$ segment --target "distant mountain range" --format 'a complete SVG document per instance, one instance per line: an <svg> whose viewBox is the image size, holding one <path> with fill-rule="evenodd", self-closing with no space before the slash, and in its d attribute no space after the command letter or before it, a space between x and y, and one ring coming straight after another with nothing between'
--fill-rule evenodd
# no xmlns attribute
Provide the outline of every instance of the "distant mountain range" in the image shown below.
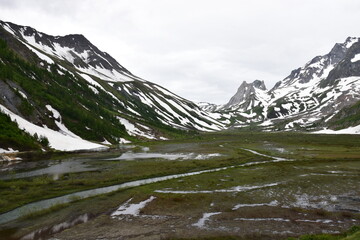
<svg viewBox="0 0 360 240"><path fill-rule="evenodd" d="M243 82L236 93L227 104L218 106L202 104L201 107L205 110L209 110L220 114L227 117L230 121L227 127L244 127L248 126L257 127L264 130L301 130L312 131L326 128L337 129L341 129L360 125L360 45L359 38L350 37L343 43L336 43L328 54L321 56L317 56L303 66L292 71L289 76L277 83L271 90L267 90L263 81L257 80L251 83Z"/></svg>
<svg viewBox="0 0 360 240"><path fill-rule="evenodd" d="M163 87L138 77L121 65L107 53L101 51L82 35L51 36L38 31L33 28L0 21L0 105L2 121L0 126L5 129L20 129L25 131L11 135L11 131L0 133L0 152L46 148L49 147L60 150L92 149L114 144L150 139L163 140L180 136L190 131L218 131L229 128L238 128L268 130L319 130L325 128L337 129L360 125L360 43L358 38L348 38L344 43L336 44L328 54L316 57L302 67L292 71L289 76L275 85L273 89L267 90L263 81L257 80L251 83L243 82L236 93L227 104L219 105L204 103L197 104L176 95Z"/></svg>

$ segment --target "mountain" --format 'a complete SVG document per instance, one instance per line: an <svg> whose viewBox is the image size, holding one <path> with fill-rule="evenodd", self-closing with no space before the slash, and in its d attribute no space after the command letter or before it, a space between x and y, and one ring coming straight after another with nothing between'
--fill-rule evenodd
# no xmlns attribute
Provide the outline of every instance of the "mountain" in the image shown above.
<svg viewBox="0 0 360 240"><path fill-rule="evenodd" d="M33 28L0 21L0 153L30 150L71 150L104 148L108 145L152 139L161 140L182 136L188 132L205 131L217 131L228 128L254 128L268 131L279 130L300 130L313 131L325 129L342 129L360 125L360 45L359 38L347 38L344 43L337 43L328 54L317 56L303 66L294 70L271 89L267 90L263 81L257 79L251 83L243 82L235 94L226 104L194 103L179 96L158 85L136 76L107 53L100 50L81 34L74 34L63 36L53 36L40 32Z"/></svg>
<svg viewBox="0 0 360 240"><path fill-rule="evenodd" d="M36 141L47 139L50 147L60 150L66 150L89 149L101 147L107 144L116 144L120 142L136 141L143 139L165 139L178 136L190 131L211 131L223 129L224 124L217 120L219 114L205 112L194 103L178 96L164 88L158 85L138 77L121 65L107 53L100 50L82 35L74 34L63 36L53 36L40 32L33 28L0 21L0 107L2 114L8 115L20 128L25 130L23 134L33 136Z"/></svg>
<svg viewBox="0 0 360 240"><path fill-rule="evenodd" d="M224 105L221 109L231 110L232 111L236 111L244 113L249 110L253 110L257 107L259 103L267 100L267 96L266 93L267 92L264 81L256 80L251 83L248 83L245 81L241 84L236 93L229 101L228 103Z"/></svg>
<svg viewBox="0 0 360 240"><path fill-rule="evenodd" d="M303 66L292 71L289 76L279 82L270 90L265 89L263 83L257 80L249 84L243 82L236 93L228 103L216 109L214 112L231 114L231 122L229 126L237 127L255 124L267 130L314 130L328 128L338 129L353 126L359 123L359 112L355 110L360 103L360 45L359 38L350 37L343 43L336 43L329 53L321 56L317 56Z"/></svg>

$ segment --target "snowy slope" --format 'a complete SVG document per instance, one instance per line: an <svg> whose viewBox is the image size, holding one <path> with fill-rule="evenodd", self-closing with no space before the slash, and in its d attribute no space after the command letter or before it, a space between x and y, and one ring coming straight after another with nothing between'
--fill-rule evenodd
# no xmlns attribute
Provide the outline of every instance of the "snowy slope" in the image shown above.
<svg viewBox="0 0 360 240"><path fill-rule="evenodd" d="M220 109L220 112L226 112L238 120L232 121L232 125L243 126L252 122L256 122L268 129L285 129L289 130L303 128L318 128L325 125L338 111L347 106L350 106L360 100L360 61L358 61L360 54L360 47L359 38L348 37L344 43L337 43L328 54L321 56L317 56L303 66L292 71L289 76L276 84L273 89L269 90L260 89L253 86L255 82L250 84L244 83L239 87L238 91L230 101Z"/></svg>
<svg viewBox="0 0 360 240"><path fill-rule="evenodd" d="M94 143L84 140L72 133L62 124L63 131L61 132L55 131L50 129L46 126L41 127L34 124L30 122L15 114L0 104L0 110L4 113L10 116L12 120L17 122L19 128L24 130L32 135L37 134L38 136L42 136L46 137L49 141L49 146L57 150L67 151L82 150L95 150L106 149L106 146ZM58 114L58 113L55 109L54 112ZM60 119L62 116L58 115Z"/></svg>
<svg viewBox="0 0 360 240"><path fill-rule="evenodd" d="M205 111L192 102L178 96L160 86L135 76L108 54L101 51L82 35L76 34L61 36L53 36L39 32L33 28L0 21L0 25L6 33L10 34L12 38L0 32L0 37L4 37L8 41L12 41L10 45L20 55L27 57L33 55L38 58L36 65L46 69L50 72L56 69L57 74L71 78L79 87L83 87L84 80L93 94L91 100L105 111L110 112L119 119L117 124L123 125L126 135L113 135L113 144L116 139L124 141L124 139L134 137L142 139L167 139L166 135L172 128L184 130L213 131L224 129L225 124L219 120L221 118L219 114ZM45 116L32 116L21 115L16 106L7 102L2 104L26 120L31 122L35 120L38 126L44 123L44 117L49 121L48 113L51 109L44 110L39 109L45 105L53 105L45 102L40 106L35 106L31 95L27 101ZM70 132L75 130L70 128L64 123L50 118L53 123L48 127L63 134L65 128ZM93 127L85 125L77 133L84 136L92 135L88 131L95 131ZM82 110L93 111L90 107L78 102ZM99 121L109 120L98 114ZM24 45L24 48L13 43L17 41ZM105 136L98 142L102 142L110 138ZM63 115L62 109L57 109L58 113ZM34 79L36 74L28 73ZM67 122L72 120L66 114ZM23 90L25 96L30 94ZM9 86L10 90L15 88ZM166 133L162 133L164 128Z"/></svg>

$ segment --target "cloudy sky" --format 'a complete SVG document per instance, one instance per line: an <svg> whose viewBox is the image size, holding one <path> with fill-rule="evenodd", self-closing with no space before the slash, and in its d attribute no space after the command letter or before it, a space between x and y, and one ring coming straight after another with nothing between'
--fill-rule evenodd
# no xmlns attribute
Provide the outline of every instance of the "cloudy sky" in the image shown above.
<svg viewBox="0 0 360 240"><path fill-rule="evenodd" d="M336 42L343 42L349 36L360 36L360 0L183 0L31 0L0 0L0 15L2 20L30 26L52 35L64 35L72 33L81 33L102 50L109 53L134 74L163 86L181 96L194 101L203 101L215 103L226 103L235 92L242 81L264 80L269 89L278 81L286 77L292 69L302 66L314 56L327 53Z"/></svg>

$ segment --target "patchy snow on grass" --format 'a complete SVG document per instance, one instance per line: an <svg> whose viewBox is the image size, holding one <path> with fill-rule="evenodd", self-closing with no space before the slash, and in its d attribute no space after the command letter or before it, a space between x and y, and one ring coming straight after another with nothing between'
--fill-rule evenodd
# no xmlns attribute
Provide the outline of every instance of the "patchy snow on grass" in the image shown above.
<svg viewBox="0 0 360 240"><path fill-rule="evenodd" d="M234 220L243 221L257 221L255 222L260 221L270 221L285 222L290 222L290 219L278 218L237 218Z"/></svg>
<svg viewBox="0 0 360 240"><path fill-rule="evenodd" d="M20 151L16 150L15 150L11 148L8 148L8 150L1 148L0 149L0 153L15 153Z"/></svg>
<svg viewBox="0 0 360 240"><path fill-rule="evenodd" d="M191 190L185 191L179 190L181 191L175 190L157 190L154 192L161 193L181 194L204 194L223 193L232 193L249 191L254 190L271 187L281 184L281 182L277 182L279 183L273 183L261 185L249 186L237 186L227 189L207 190Z"/></svg>
<svg viewBox="0 0 360 240"><path fill-rule="evenodd" d="M157 158L171 160L175 160L179 159L186 160L202 160L214 157L222 156L223 155L217 153L209 154L203 154L187 153L189 154L180 153L176 154L176 153L171 154L169 153L152 153L146 152L134 153L130 151L130 152L123 153L121 156L115 158L107 159L108 160L127 160L146 159L150 159Z"/></svg>
<svg viewBox="0 0 360 240"><path fill-rule="evenodd" d="M125 144L130 143L132 142L123 138L120 138L119 141L120 144Z"/></svg>
<svg viewBox="0 0 360 240"><path fill-rule="evenodd" d="M74 138L81 139L81 138L74 133L69 130L62 122L62 119L60 113L50 105L46 105L46 107L51 113L52 111L53 116L55 119L55 123L60 130L61 133L65 135L70 136Z"/></svg>
<svg viewBox="0 0 360 240"><path fill-rule="evenodd" d="M27 97L22 91L18 90L18 93L25 99L27 99Z"/></svg>
<svg viewBox="0 0 360 240"><path fill-rule="evenodd" d="M233 207L232 210L236 210L240 208L247 207L252 207L267 206L277 206L279 204L278 201L275 200L269 203L265 203L253 204L238 204Z"/></svg>
<svg viewBox="0 0 360 240"><path fill-rule="evenodd" d="M97 77L103 80L113 82L128 82L133 81L133 78L117 71L115 70L111 70L103 68L98 66L94 67L90 66L89 68L75 67L79 70L86 73ZM106 59L102 57L105 61ZM101 57L100 55L97 56Z"/></svg>
<svg viewBox="0 0 360 240"><path fill-rule="evenodd" d="M94 87L90 85L87 86L96 94L99 94L99 91Z"/></svg>
<svg viewBox="0 0 360 240"><path fill-rule="evenodd" d="M29 45L25 43L23 44L27 47L33 52L41 59L45 61L50 64L54 64L55 62L49 57L39 51L33 47L32 47Z"/></svg>
<svg viewBox="0 0 360 240"><path fill-rule="evenodd" d="M59 128L64 132L58 132L54 130L47 128L46 126L42 127L38 126L15 114L0 104L0 110L4 112L5 114L9 115L12 121L16 121L20 129L26 130L29 134L34 135L35 133L39 136L45 136L49 141L50 147L51 147L57 150L68 151L80 150L89 149L96 149L107 148L105 146L87 141L87 140L82 139L69 131L61 122L55 121Z"/></svg>
<svg viewBox="0 0 360 240"><path fill-rule="evenodd" d="M157 198L153 196L150 197L150 198L146 200L136 204L130 204L132 198L125 202L124 204L120 205L118 209L110 215L114 218L118 216L124 215L128 215L137 216L140 214L140 210L142 209L149 203L155 199Z"/></svg>
<svg viewBox="0 0 360 240"><path fill-rule="evenodd" d="M210 217L216 215L221 214L221 212L214 212L210 213L204 213L202 218L199 219L199 221L191 225L198 228L206 228L205 225L208 220L209 222Z"/></svg>
<svg viewBox="0 0 360 240"><path fill-rule="evenodd" d="M49 105L44 106L51 112L52 112L53 116L55 119L59 119L61 118L60 113L55 109L51 107L53 106Z"/></svg>
<svg viewBox="0 0 360 240"><path fill-rule="evenodd" d="M339 130L324 129L319 131L313 132L311 133L318 134L360 134L360 125L353 127L351 127Z"/></svg>
<svg viewBox="0 0 360 240"><path fill-rule="evenodd" d="M140 130L135 124L131 123L130 122L130 121L124 118L118 117L117 117L121 124L125 126L126 130L127 131L129 135L134 136L138 136L143 137L149 139L155 139L157 138L153 135L147 132ZM142 128L150 130L148 127L138 124Z"/></svg>
<svg viewBox="0 0 360 240"><path fill-rule="evenodd" d="M79 73L79 75L89 83L94 86L99 87L101 89L106 92L106 91L98 82L94 80L88 75L83 73Z"/></svg>
<svg viewBox="0 0 360 240"><path fill-rule="evenodd" d="M112 145L108 140L104 138L105 140L102 142L101 143L105 145Z"/></svg>
<svg viewBox="0 0 360 240"><path fill-rule="evenodd" d="M292 161L289 159L279 157L271 156L259 153L259 152L253 150L242 148L242 149L250 152L257 155L266 157L274 159L276 161Z"/></svg>

